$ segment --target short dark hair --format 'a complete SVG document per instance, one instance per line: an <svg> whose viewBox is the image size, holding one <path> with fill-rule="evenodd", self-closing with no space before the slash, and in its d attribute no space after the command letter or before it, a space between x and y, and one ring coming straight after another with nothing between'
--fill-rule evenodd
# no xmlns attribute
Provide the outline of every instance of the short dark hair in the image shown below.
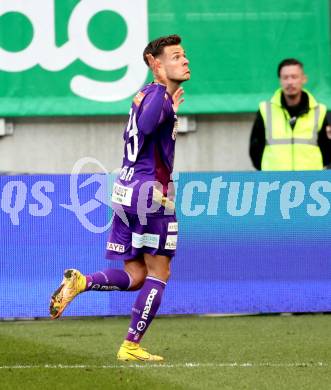
<svg viewBox="0 0 331 390"><path fill-rule="evenodd" d="M283 60L279 63L277 71L278 77L280 77L281 69L286 66L292 65L296 65L300 66L303 71L303 63L300 61L294 58L288 58Z"/></svg>
<svg viewBox="0 0 331 390"><path fill-rule="evenodd" d="M181 43L181 39L178 35L174 34L175 35L164 36L154 40L150 42L149 43L144 50L143 55L144 62L149 66L149 64L146 55L151 53L153 57L156 57L162 54L165 47L168 46L178 45Z"/></svg>

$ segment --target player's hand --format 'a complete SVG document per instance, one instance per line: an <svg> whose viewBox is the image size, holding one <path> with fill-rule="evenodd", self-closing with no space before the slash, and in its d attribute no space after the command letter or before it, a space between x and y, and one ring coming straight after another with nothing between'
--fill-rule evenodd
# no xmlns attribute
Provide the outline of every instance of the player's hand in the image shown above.
<svg viewBox="0 0 331 390"><path fill-rule="evenodd" d="M154 57L152 54L147 54L146 57L148 61L150 67L154 76L155 81L166 86L167 84L167 78L165 70L159 59Z"/></svg>
<svg viewBox="0 0 331 390"><path fill-rule="evenodd" d="M182 104L184 102L184 98L182 97L184 93L184 91L182 87L179 87L172 96L173 102L173 109L176 114L178 110L181 103Z"/></svg>

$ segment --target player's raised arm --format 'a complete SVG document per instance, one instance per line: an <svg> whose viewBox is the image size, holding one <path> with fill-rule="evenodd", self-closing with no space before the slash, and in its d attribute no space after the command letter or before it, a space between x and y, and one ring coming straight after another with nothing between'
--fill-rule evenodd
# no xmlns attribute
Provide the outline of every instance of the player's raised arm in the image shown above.
<svg viewBox="0 0 331 390"><path fill-rule="evenodd" d="M166 87L160 84L157 84L152 91L147 94L141 104L141 106L138 112L137 120L137 124L138 130L144 133L145 135L150 134L157 129L160 119L165 97Z"/></svg>

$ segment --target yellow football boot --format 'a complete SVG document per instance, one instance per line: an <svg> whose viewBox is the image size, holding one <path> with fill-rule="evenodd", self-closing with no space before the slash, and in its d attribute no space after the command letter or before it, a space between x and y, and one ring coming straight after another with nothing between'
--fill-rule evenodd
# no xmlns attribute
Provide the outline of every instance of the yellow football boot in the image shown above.
<svg viewBox="0 0 331 390"><path fill-rule="evenodd" d="M117 357L118 360L127 361L164 361L163 357L157 355L153 355L148 352L144 349L139 346L139 344L125 340L122 344L118 352Z"/></svg>
<svg viewBox="0 0 331 390"><path fill-rule="evenodd" d="M50 313L51 319L55 319L61 316L62 313L69 303L79 294L85 290L86 286L86 277L77 270L75 269L67 269L64 273L64 277L61 284L57 290L53 294L51 298L50 305Z"/></svg>

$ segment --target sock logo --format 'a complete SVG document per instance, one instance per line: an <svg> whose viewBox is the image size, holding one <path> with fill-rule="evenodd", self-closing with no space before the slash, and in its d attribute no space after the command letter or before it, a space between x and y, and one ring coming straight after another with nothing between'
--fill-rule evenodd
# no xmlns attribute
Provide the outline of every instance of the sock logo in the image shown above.
<svg viewBox="0 0 331 390"><path fill-rule="evenodd" d="M139 321L137 324L137 330L141 332L142 331L144 330L146 326L146 322L144 321Z"/></svg>
<svg viewBox="0 0 331 390"><path fill-rule="evenodd" d="M119 287L115 286L110 286L112 285L108 286L103 286L99 284L94 284L91 289L91 290L100 291L119 291L120 289Z"/></svg>
<svg viewBox="0 0 331 390"><path fill-rule="evenodd" d="M145 306L143 313L141 317L142 319L147 320L149 312L150 312L153 301L158 292L158 290L153 288L150 292L148 296L146 301Z"/></svg>
<svg viewBox="0 0 331 390"><path fill-rule="evenodd" d="M130 327L128 331L128 333L135 335L136 334L136 330L134 330L134 329Z"/></svg>

